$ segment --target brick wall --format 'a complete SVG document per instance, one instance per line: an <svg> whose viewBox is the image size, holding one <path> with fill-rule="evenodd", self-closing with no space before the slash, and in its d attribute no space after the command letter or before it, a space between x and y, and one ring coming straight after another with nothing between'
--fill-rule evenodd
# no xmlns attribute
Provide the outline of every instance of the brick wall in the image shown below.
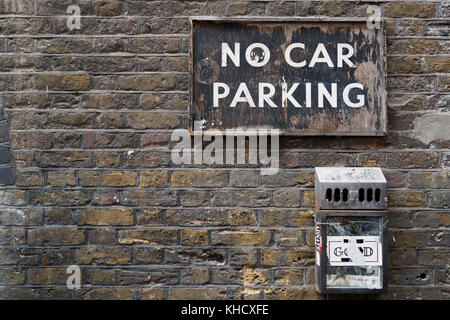
<svg viewBox="0 0 450 320"><path fill-rule="evenodd" d="M10 135L15 179L14 185L0 174L0 298L127 299L231 298L244 299L318 299L314 289L313 208L314 166L381 166L389 182L389 293L378 298L401 299L448 299L449 295L450 155L449 131L450 3L434 1L405 2L325 1L175 1L3 0L0 4L0 96L7 122L0 122L2 159ZM385 137L281 137L281 170L276 176L261 176L259 170L240 167L174 166L170 160L170 133L173 128L187 128L189 96L189 15L313 16L364 16L368 5L379 5L387 19L389 134ZM81 29L70 31L66 25L68 5L77 4L81 7ZM81 267L82 289L68 290L66 267L75 264Z"/></svg>

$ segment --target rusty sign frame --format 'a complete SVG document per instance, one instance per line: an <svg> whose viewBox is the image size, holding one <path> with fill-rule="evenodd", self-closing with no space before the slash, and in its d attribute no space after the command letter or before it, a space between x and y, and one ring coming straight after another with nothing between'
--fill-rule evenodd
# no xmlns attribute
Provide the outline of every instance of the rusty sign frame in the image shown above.
<svg viewBox="0 0 450 320"><path fill-rule="evenodd" d="M284 23L356 23L367 22L367 17L327 17L323 16L303 17L257 17L251 16L229 17L207 16L190 16L190 43L189 58L190 82L189 94L190 94L188 111L189 115L189 131L191 135L208 135L208 131L194 132L193 113L195 76L194 73L194 27L196 23L234 23L246 25L246 24L261 23L269 24ZM386 40L385 31L386 27L384 19L380 17L380 47L378 61L380 65L379 71L382 76L376 80L380 82L379 95L380 103L378 120L380 123L377 129L370 131L359 130L357 131L352 130L346 131L299 129L281 129L273 126L272 129L280 129L280 135L295 136L383 136L387 135L387 109L386 78L387 74L386 53ZM206 128L209 129L220 129L226 134L225 128Z"/></svg>

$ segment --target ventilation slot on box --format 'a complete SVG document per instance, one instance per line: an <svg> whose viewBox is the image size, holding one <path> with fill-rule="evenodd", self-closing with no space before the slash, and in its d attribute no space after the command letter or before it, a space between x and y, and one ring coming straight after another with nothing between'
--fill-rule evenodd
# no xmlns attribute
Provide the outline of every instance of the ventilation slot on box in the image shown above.
<svg viewBox="0 0 450 320"><path fill-rule="evenodd" d="M339 188L335 188L333 193L333 189L329 188L326 191L326 201L329 202L340 202L342 198L342 200L344 202L348 202L348 197L349 193L347 188L343 189L342 192L342 197L341 196L341 189Z"/></svg>

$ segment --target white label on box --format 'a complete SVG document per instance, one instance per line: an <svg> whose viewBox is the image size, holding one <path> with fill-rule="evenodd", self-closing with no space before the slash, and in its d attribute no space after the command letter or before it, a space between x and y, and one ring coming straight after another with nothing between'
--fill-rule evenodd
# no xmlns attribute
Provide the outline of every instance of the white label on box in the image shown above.
<svg viewBox="0 0 450 320"><path fill-rule="evenodd" d="M327 236L327 253L329 264L332 266L382 266L382 245L378 236Z"/></svg>
<svg viewBox="0 0 450 320"><path fill-rule="evenodd" d="M342 287L357 288L380 289L381 287L380 276L371 276L349 275L342 276L332 275L327 275L327 286L332 287Z"/></svg>

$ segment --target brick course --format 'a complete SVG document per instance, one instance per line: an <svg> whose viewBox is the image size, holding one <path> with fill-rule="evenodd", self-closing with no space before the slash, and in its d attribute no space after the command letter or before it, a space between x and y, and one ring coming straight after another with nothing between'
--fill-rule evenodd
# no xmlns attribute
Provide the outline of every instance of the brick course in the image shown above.
<svg viewBox="0 0 450 320"><path fill-rule="evenodd" d="M314 166L380 166L388 179L389 227L389 293L376 297L382 299L449 299L448 283L450 208L449 170L450 140L439 138L439 131L448 130L448 121L436 122L449 112L449 5L440 1L224 1L39 0L5 0L0 5L0 265L0 299L319 299L314 289ZM170 133L177 128L187 128L190 74L189 69L189 15L249 16L367 16L368 5L380 6L387 23L388 107L389 134L383 137L280 137L280 172L274 176L260 176L259 169L243 166L210 167L201 165L177 167L170 160ZM74 263L82 269L82 290L67 290L65 268ZM78 4L81 9L81 29L69 31L66 25L67 5ZM429 115L437 115L435 125L423 129L418 124Z"/></svg>

